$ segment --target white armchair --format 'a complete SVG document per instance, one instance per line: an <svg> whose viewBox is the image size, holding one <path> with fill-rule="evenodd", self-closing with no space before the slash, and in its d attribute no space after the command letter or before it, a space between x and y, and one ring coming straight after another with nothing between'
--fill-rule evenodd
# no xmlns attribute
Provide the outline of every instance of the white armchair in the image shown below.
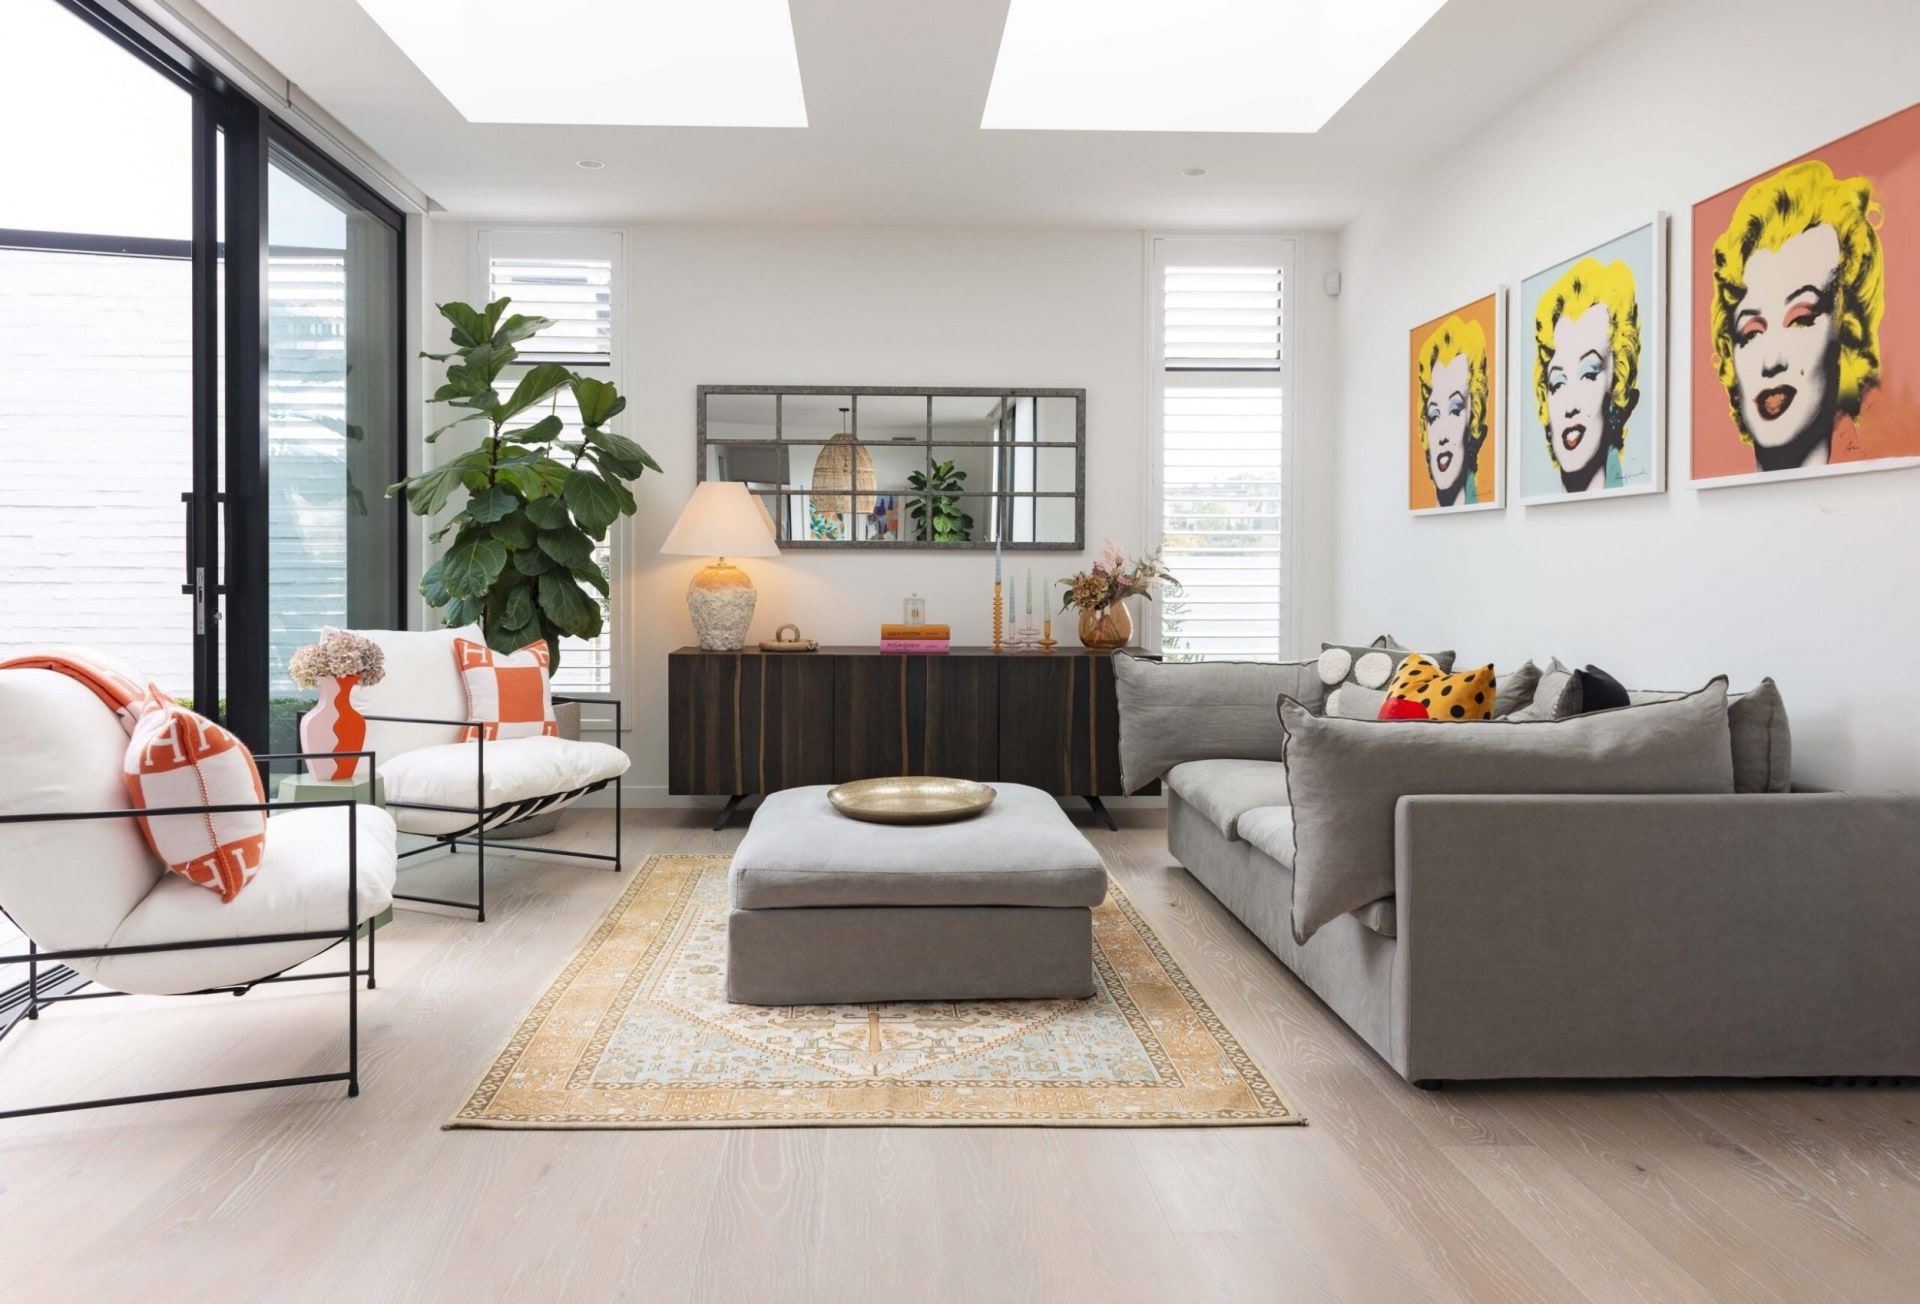
<svg viewBox="0 0 1920 1304"><path fill-rule="evenodd" d="M395 899L470 909L484 922L487 850L524 850L546 855L611 863L616 873L621 870L622 778L631 762L621 746L547 736L490 741L460 742L461 732L469 726L467 694L454 655L455 638L485 643L479 626L428 631L356 630L382 647L385 673L379 685L356 685L352 700L367 722L366 746L378 756L385 804L401 833L427 836L433 841L400 853L401 859L443 848L471 847L476 852L476 896L472 902L401 893ZM612 854L560 849L505 841L488 835L501 826L561 807L610 786L614 794ZM613 698L616 743L624 735L623 703Z"/></svg>
<svg viewBox="0 0 1920 1304"><path fill-rule="evenodd" d="M198 808L134 809L122 774L129 738L111 709L77 680L46 669L0 669L0 908L30 941L27 956L0 956L0 974L27 970L26 1020L57 1002L121 994L173 995L228 991L242 995L260 983L343 977L348 979L348 1063L341 1072L184 1089L1 1111L1 1117L339 1080L358 1095L358 978L374 986L374 941L367 929L367 966L360 966L358 929L390 906L395 873L395 830L386 813L344 800L268 814L265 850L256 878L230 902L168 870L148 848L136 817L195 812ZM105 991L42 993L42 965L63 965ZM348 951L345 971L290 975L286 971L343 943ZM204 808L212 812L264 809L247 805Z"/></svg>

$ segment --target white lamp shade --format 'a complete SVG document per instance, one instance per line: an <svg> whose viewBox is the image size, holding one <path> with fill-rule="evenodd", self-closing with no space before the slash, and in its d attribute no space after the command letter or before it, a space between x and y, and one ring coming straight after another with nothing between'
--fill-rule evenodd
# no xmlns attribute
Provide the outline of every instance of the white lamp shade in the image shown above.
<svg viewBox="0 0 1920 1304"><path fill-rule="evenodd" d="M710 481L699 484L661 548L664 554L727 557L758 557L779 555L771 518L759 500L740 482Z"/></svg>

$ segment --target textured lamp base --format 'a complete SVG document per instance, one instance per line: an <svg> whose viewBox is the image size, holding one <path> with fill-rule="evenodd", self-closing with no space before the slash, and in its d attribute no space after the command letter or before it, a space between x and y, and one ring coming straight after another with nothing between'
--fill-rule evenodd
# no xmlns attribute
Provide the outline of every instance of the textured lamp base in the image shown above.
<svg viewBox="0 0 1920 1304"><path fill-rule="evenodd" d="M757 600L751 580L741 569L722 560L697 572L691 581L687 593L688 610L701 649L711 651L736 651L743 647Z"/></svg>

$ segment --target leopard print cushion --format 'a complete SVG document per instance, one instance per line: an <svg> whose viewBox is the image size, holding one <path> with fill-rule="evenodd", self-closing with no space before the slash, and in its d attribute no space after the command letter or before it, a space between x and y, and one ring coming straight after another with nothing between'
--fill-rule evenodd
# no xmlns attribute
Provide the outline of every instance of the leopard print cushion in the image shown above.
<svg viewBox="0 0 1920 1304"><path fill-rule="evenodd" d="M1407 657L1396 671L1387 688L1388 706L1396 703L1416 705L1424 709L1427 719L1439 721L1484 721L1492 718L1496 699L1496 677L1493 665L1489 664L1470 671L1448 673L1430 658L1417 653ZM1395 709L1394 718L1407 718L1403 706ZM1384 707L1381 718L1389 718Z"/></svg>

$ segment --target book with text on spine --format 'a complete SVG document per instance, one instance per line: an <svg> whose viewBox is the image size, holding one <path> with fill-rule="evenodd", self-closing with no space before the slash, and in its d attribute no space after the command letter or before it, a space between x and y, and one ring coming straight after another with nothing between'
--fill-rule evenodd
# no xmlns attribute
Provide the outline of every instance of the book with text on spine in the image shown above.
<svg viewBox="0 0 1920 1304"><path fill-rule="evenodd" d="M951 632L950 626L943 624L910 625L890 623L882 623L880 630L881 640L910 641L950 641Z"/></svg>
<svg viewBox="0 0 1920 1304"><path fill-rule="evenodd" d="M883 638L880 643L880 650L884 652L925 654L934 653L947 653L950 649L950 641L946 639L901 639Z"/></svg>

